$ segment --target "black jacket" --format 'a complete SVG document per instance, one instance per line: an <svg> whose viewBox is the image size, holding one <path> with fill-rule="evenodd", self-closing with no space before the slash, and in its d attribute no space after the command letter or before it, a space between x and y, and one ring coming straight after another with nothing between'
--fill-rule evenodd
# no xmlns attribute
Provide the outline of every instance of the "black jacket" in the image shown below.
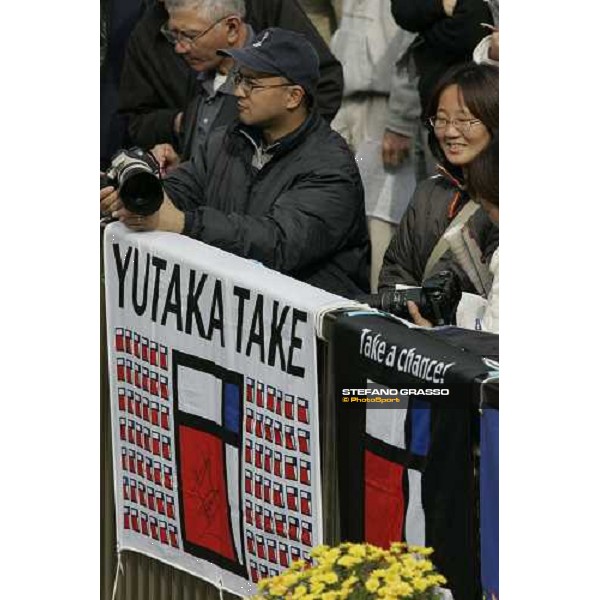
<svg viewBox="0 0 600 600"><path fill-rule="evenodd" d="M379 290L393 289L397 283L420 286L428 260L439 239L470 198L463 189L459 181L446 172L426 179L418 185L411 201L385 253L378 286ZM479 244L485 259L490 260L493 253L498 246L498 228L489 219L481 207L469 220L476 229ZM458 276L463 291L475 293L476 291L466 275L455 263L451 253L447 252L436 265L435 272L445 269L451 270Z"/></svg>
<svg viewBox="0 0 600 600"><path fill-rule="evenodd" d="M482 38L489 33L480 23L493 23L493 19L487 4L482 0L458 0L452 17L447 17L443 9L442 0L391 0L392 13L397 24L404 29L420 34L412 44L412 52L419 77L419 91L422 108L426 109L431 94L439 78L453 65L471 61L473 50Z"/></svg>
<svg viewBox="0 0 600 600"><path fill-rule="evenodd" d="M185 212L184 234L240 256L258 260L268 267L331 292L350 297L368 290L369 245L364 206L364 194L354 157L341 137L316 113L312 113L299 130L288 136L278 144L271 160L259 170L251 166L256 147L256 132L237 122L213 131L203 153L183 164L165 180L166 192L176 205Z"/></svg>
<svg viewBox="0 0 600 600"><path fill-rule="evenodd" d="M129 118L129 133L134 143L148 149L158 143L169 143L176 145L173 124L175 117L195 95L195 82L196 74L175 51L160 32L160 27L168 20L168 13L161 2L148 8L131 35L122 72L119 106L120 112ZM276 26L304 33L319 55L321 76L317 89L317 104L323 117L331 122L341 103L343 87L343 69L296 0L246 0L246 20L257 33L265 28Z"/></svg>
<svg viewBox="0 0 600 600"><path fill-rule="evenodd" d="M468 201L468 196L459 189L452 178L436 175L419 183L408 207L385 253L379 279L379 289L394 288L396 283L420 286L427 262L439 239L458 212Z"/></svg>

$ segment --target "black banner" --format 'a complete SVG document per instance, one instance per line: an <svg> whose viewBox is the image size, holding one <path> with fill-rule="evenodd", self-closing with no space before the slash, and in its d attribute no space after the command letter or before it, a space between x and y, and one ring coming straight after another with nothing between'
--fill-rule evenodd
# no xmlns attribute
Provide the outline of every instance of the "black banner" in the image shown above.
<svg viewBox="0 0 600 600"><path fill-rule="evenodd" d="M481 597L477 507L478 492L475 477L474 449L479 437L478 411L481 382L491 372L490 363L481 356L498 359L498 336L450 328L427 331L411 329L394 319L362 313L349 313L338 318L333 326L330 341L333 355L338 444L341 536L343 540L368 542L383 546L398 540L434 547L433 561L446 578L456 600L473 600Z"/></svg>

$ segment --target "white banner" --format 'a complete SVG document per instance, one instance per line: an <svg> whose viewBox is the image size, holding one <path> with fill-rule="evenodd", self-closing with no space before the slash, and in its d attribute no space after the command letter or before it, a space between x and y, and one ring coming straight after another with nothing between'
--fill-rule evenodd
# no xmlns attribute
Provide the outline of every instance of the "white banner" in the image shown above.
<svg viewBox="0 0 600 600"><path fill-rule="evenodd" d="M257 580L283 571L293 560L307 558L310 548L322 542L322 524L315 326L315 315L329 305L339 305L340 298L194 240L168 233L134 233L118 223L108 226L105 236L105 268L118 550L135 550L182 569L236 594L252 595Z"/></svg>

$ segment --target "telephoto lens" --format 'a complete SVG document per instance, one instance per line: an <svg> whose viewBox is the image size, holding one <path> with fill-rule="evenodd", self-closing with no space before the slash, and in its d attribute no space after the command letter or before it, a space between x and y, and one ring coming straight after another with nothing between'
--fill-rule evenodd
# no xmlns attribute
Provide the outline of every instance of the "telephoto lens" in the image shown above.
<svg viewBox="0 0 600 600"><path fill-rule="evenodd" d="M134 148L127 150L121 150L113 157L111 166L107 173L109 184L119 188L119 195L126 209L133 213L144 216L155 213L161 206L163 199L163 188L159 172L159 166L152 154L145 152L139 148Z"/></svg>
<svg viewBox="0 0 600 600"><path fill-rule="evenodd" d="M131 167L122 176L119 190L119 194L125 207L130 211L136 214L143 215L149 215L155 213L161 206L163 199L163 189L160 179L152 173L136 167Z"/></svg>
<svg viewBox="0 0 600 600"><path fill-rule="evenodd" d="M456 322L456 311L462 296L462 292L458 278L452 271L444 270L425 280L422 287L391 290L384 290L378 294L361 296L356 300L370 305L372 307L405 319L411 319L407 302L413 300L422 316L431 322L435 326L449 325Z"/></svg>

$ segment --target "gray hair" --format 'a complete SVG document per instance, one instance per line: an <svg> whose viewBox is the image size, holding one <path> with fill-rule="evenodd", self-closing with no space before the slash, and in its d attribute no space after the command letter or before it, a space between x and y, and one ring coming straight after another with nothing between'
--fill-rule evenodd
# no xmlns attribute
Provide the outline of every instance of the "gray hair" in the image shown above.
<svg viewBox="0 0 600 600"><path fill-rule="evenodd" d="M180 9L196 9L201 17L211 22L215 22L230 15L237 15L243 20L246 14L245 0L164 0L165 7L168 11Z"/></svg>

